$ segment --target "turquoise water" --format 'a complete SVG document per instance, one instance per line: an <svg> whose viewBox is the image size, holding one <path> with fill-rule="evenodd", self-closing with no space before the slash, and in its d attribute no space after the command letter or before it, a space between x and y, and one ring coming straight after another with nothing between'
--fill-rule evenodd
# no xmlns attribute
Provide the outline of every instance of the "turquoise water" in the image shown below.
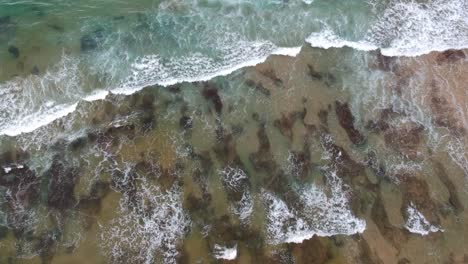
<svg viewBox="0 0 468 264"><path fill-rule="evenodd" d="M23 132L29 132L73 110L76 103L84 99L90 100L104 96L109 91L129 94L147 85L160 84L164 85L187 81L204 80L230 72L243 66L252 65L264 60L269 54L286 52L280 48L299 48L306 40L314 46L323 47L340 47L346 45L359 49L370 50L382 48L385 54L419 54L452 47L461 47L466 44L466 3L452 0L443 5L436 2L426 7L422 4L370 1L315 1L311 4L298 1L138 1L134 2L98 1L1 2L0 16L5 18L1 39L4 46L14 45L20 52L20 58L15 60L5 47L0 52L1 61L0 76L4 93L1 112L2 134L14 135ZM421 42L428 43L433 46L423 46ZM21 82L21 90L14 88ZM43 118L42 122L33 122L39 118ZM412 18L402 24L406 17ZM20 111L26 107L31 111ZM35 71L38 76L31 76Z"/></svg>

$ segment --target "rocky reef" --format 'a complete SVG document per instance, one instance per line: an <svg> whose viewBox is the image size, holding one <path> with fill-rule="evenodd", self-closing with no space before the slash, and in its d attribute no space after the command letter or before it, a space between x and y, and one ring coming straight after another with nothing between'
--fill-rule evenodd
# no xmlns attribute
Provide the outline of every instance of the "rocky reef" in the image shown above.
<svg viewBox="0 0 468 264"><path fill-rule="evenodd" d="M460 232L468 230L466 208L466 88L463 84L467 67L466 51L449 51L405 59L392 59L377 53L364 53L374 71L386 75L384 86L375 88L391 92L396 99L366 112L358 104L366 102L346 87L345 69L327 67L332 59L347 57L348 49L316 49L305 46L297 57L271 56L264 63L242 69L233 74L203 82L177 84L169 87L149 86L131 95L109 94L105 99L80 103L76 111L42 129L58 136L28 148L20 138L12 138L0 156L0 263L11 263L136 263L417 263L432 262L461 263L467 259L466 247L460 240ZM99 48L98 40L104 32L98 31L81 38L81 48L85 53ZM7 18L0 18L0 34L12 26ZM64 128L84 127L67 136L59 136ZM425 110L419 116L412 112L414 104ZM444 75L447 82L443 87L441 80L429 76ZM453 145L452 153L443 147ZM438 254L431 254L435 245Z"/></svg>

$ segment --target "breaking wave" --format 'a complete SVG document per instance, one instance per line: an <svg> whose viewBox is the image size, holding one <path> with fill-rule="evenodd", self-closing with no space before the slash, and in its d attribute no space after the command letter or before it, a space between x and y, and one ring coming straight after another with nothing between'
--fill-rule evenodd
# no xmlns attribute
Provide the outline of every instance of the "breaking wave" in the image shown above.
<svg viewBox="0 0 468 264"><path fill-rule="evenodd" d="M111 65L104 60L102 67L114 68L116 63L129 64L129 72L121 80L104 87L85 88L84 83L88 81L80 70L80 60L66 56L54 67L43 76L32 75L24 78L17 78L0 85L2 96L0 114L1 135L14 136L32 131L74 111L79 101L90 101L104 99L109 93L130 94L150 85L158 85L165 86L183 82L205 81L220 76L227 75L242 68L262 63L272 54L290 56L296 56L302 47L281 48L268 40L248 41L227 36L224 40L216 40L216 56L212 57L199 52L178 56L167 57L154 54L142 55L130 61L127 55L123 61L110 54L119 48L111 48L97 60L102 62L102 56L108 56L107 60L119 60ZM312 46L325 49L332 48L350 47L357 50L368 51L380 49L384 56L416 56L435 51L468 48L468 5L466 1L452 0L446 1L439 0L428 3L393 1L381 12L375 12L376 21L371 24L363 36L346 37L336 31L336 26L328 26L327 22L319 21L323 29L312 33L304 39ZM308 5L313 1L303 1ZM137 43L143 41L136 38ZM118 39L122 38L118 32ZM304 21L310 23L309 19Z"/></svg>
<svg viewBox="0 0 468 264"><path fill-rule="evenodd" d="M276 195L267 191L263 191L263 198L267 207L267 223L266 232L272 244L291 243L298 243L311 238L315 235L319 236L350 235L364 232L366 225L365 221L354 216L348 205L347 192L343 190L341 179L334 172L330 172L327 176L330 184L330 195L326 195L326 190L314 185L307 186L298 192L300 203L304 206L301 211L294 209L293 204L289 205Z"/></svg>
<svg viewBox="0 0 468 264"><path fill-rule="evenodd" d="M111 93L128 95L136 92L147 86L154 85L167 86L179 83L188 82L206 81L219 76L224 76L242 68L256 65L265 61L269 55L296 56L300 51L301 47L279 48L270 43L252 42L230 44L233 46L222 48L225 52L224 60L219 61L200 54L195 54L190 57L175 58L168 61L157 55L150 55L137 59L131 66L131 73L129 77L116 86L117 88L98 89L90 92L85 92L83 74L79 69L79 60L64 55L61 61L43 76L32 75L25 78L18 78L0 85L0 92L2 96L0 102L1 107L0 112L0 135L16 136L22 133L28 133L33 131L73 112L80 101L90 101L101 100ZM44 104L40 99L45 97L51 99Z"/></svg>
<svg viewBox="0 0 468 264"><path fill-rule="evenodd" d="M468 48L468 2L457 0L441 1L443 0L437 0L429 3L423 2L422 3L411 1L407 2L399 1L394 1L380 14L378 19L368 30L364 37L359 40L349 40L341 36L327 26L322 31L313 33L305 40L313 46L326 49L348 47L359 50L367 51L380 49L382 54L386 56L402 56L413 57L429 53L433 51L444 51L450 49L461 49Z"/></svg>

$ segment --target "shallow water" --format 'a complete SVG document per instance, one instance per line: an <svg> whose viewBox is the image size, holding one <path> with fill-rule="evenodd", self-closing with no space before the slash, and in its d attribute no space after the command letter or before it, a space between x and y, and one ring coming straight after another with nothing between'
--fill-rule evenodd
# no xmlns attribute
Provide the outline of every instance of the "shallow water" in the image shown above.
<svg viewBox="0 0 468 264"><path fill-rule="evenodd" d="M465 244L468 166L467 145L467 53L468 39L467 2L454 0L410 2L378 1L181 1L72 1L16 2L0 0L0 155L0 263L280 263L463 263L468 257Z"/></svg>

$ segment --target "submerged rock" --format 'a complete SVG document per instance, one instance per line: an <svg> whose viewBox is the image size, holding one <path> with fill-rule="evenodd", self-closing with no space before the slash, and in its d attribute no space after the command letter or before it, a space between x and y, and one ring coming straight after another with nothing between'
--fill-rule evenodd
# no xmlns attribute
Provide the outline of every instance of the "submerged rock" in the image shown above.
<svg viewBox="0 0 468 264"><path fill-rule="evenodd" d="M80 45L81 49L83 52L90 51L96 49L98 45L96 40L91 36L89 35L84 35L80 40Z"/></svg>
<svg viewBox="0 0 468 264"><path fill-rule="evenodd" d="M321 123L326 127L328 126L328 111L323 109L321 109L317 114L319 118Z"/></svg>
<svg viewBox="0 0 468 264"><path fill-rule="evenodd" d="M8 47L8 52L15 58L19 58L20 54L20 53L19 49L15 46L12 45Z"/></svg>
<svg viewBox="0 0 468 264"><path fill-rule="evenodd" d="M439 64L446 63L454 63L458 61L462 60L466 58L466 55L464 51L462 50L456 50L450 49L452 50L447 50L437 55L437 61Z"/></svg>
<svg viewBox="0 0 468 264"><path fill-rule="evenodd" d="M274 126L279 129L282 135L288 137L291 141L293 138L293 131L292 131L295 121L299 119L301 120L305 118L306 112L306 111L305 107L303 111L300 111L294 112L287 114L281 114L281 118L274 121Z"/></svg>
<svg viewBox="0 0 468 264"><path fill-rule="evenodd" d="M347 178L351 177L352 178L365 174L365 168L362 164L355 161L351 158L345 149L329 140L329 138L326 134L321 137L321 141L322 145L329 154L331 154L331 159L334 166L336 167L338 175Z"/></svg>
<svg viewBox="0 0 468 264"><path fill-rule="evenodd" d="M267 69L269 70L260 71L261 74L266 77L270 79L275 85L279 86L283 85L283 81L279 78L274 70L275 69Z"/></svg>
<svg viewBox="0 0 468 264"><path fill-rule="evenodd" d="M366 164L375 174L375 175L379 177L379 179L385 176L386 172L386 169L382 162L378 159L377 154L374 150L371 150L367 153Z"/></svg>
<svg viewBox="0 0 468 264"><path fill-rule="evenodd" d="M438 85L434 82L430 85L432 85L432 89L430 95L431 96L429 106L432 111L433 115L433 122L439 126L448 128L452 133L460 135L464 134L466 129L463 125L463 120L460 120L460 116L458 114L457 105L453 102L449 101L448 96L454 96L445 94L444 89Z"/></svg>
<svg viewBox="0 0 468 264"><path fill-rule="evenodd" d="M191 117L187 116L183 116L179 119L179 123L180 127L186 130L192 128L193 126L193 119Z"/></svg>
<svg viewBox="0 0 468 264"><path fill-rule="evenodd" d="M404 190L403 203L401 209L402 215L407 216L407 209L410 204L413 204L425 217L430 223L439 224L439 219L437 207L434 201L432 200L429 188L427 182L421 179L417 175L404 174L402 175L398 175L398 177Z"/></svg>
<svg viewBox="0 0 468 264"><path fill-rule="evenodd" d="M82 52L88 52L94 50L98 48L100 42L103 40L104 36L104 30L102 29L98 29L93 32L85 35L80 38L80 47Z"/></svg>
<svg viewBox="0 0 468 264"><path fill-rule="evenodd" d="M260 124L260 127L257 133L257 135L259 142L259 147L256 153L252 153L248 156L250 161L253 165L255 169L260 171L264 171L268 173L275 173L278 167L276 163L274 162L273 157L270 151L271 145L268 137L266 133L266 129L264 124Z"/></svg>
<svg viewBox="0 0 468 264"><path fill-rule="evenodd" d="M9 165L1 168L0 175L0 186L6 187L10 195L7 196L7 200L11 203L10 204L13 214L17 210L23 210L31 207L33 203L37 202L38 194L39 196L40 181L33 171L24 165Z"/></svg>
<svg viewBox="0 0 468 264"><path fill-rule="evenodd" d="M320 237L315 236L310 239L306 240L299 244L290 244L289 247L292 252L294 259L294 263L301 264L320 264L327 263L330 259L331 252L329 252L327 246L322 243Z"/></svg>
<svg viewBox="0 0 468 264"><path fill-rule="evenodd" d="M14 34L16 30L16 23L11 20L11 16L1 16L0 19L0 42L4 41L8 41L15 36L14 35Z"/></svg>
<svg viewBox="0 0 468 264"><path fill-rule="evenodd" d="M323 77L321 73L315 70L315 68L311 65L309 64L307 65L308 69L308 73L310 77L314 80L318 80L319 81L323 79Z"/></svg>
<svg viewBox="0 0 468 264"><path fill-rule="evenodd" d="M289 172L294 176L295 176L301 179L305 179L308 175L308 174L311 169L310 153L309 153L307 144L304 144L307 146L305 146L303 151L291 151L288 158L288 161L290 164Z"/></svg>
<svg viewBox="0 0 468 264"><path fill-rule="evenodd" d="M76 200L74 194L74 188L76 181L78 177L78 171L76 168L68 167L64 163L64 161L60 160L59 157L55 157L49 170L45 173L44 178L49 178L47 202L50 207L62 210L70 209L76 205Z"/></svg>
<svg viewBox="0 0 468 264"><path fill-rule="evenodd" d="M58 32L62 32L64 31L64 27L59 25L53 24L48 24L47 26L52 29Z"/></svg>
<svg viewBox="0 0 468 264"><path fill-rule="evenodd" d="M40 72L38 67L36 66L34 66L31 71L31 74L35 75L39 75Z"/></svg>
<svg viewBox="0 0 468 264"><path fill-rule="evenodd" d="M212 84L210 83L206 83L204 89L202 90L202 94L205 99L212 102L212 103L217 114L221 114L222 108L223 108L223 104L221 98L218 93L218 89Z"/></svg>
<svg viewBox="0 0 468 264"><path fill-rule="evenodd" d="M335 105L336 113L338 120L340 124L345 130L349 138L353 144L358 145L364 142L364 136L355 128L354 123L354 117L349 107L348 103L342 103L338 101L335 101Z"/></svg>
<svg viewBox="0 0 468 264"><path fill-rule="evenodd" d="M307 64L308 70L308 72L307 72L311 79L317 81L324 81L324 82L327 86L331 86L336 80L335 76L330 73L326 72L326 73L316 71L313 65Z"/></svg>
<svg viewBox="0 0 468 264"><path fill-rule="evenodd" d="M256 82L252 80L248 80L244 83L248 86L253 88L266 96L270 96L271 94L270 90L269 90L263 86L264 85L260 82Z"/></svg>
<svg viewBox="0 0 468 264"><path fill-rule="evenodd" d="M391 148L395 149L401 154L411 159L415 159L418 155L418 151L421 141L421 132L425 129L418 124L412 123L401 124L399 127L393 127L387 130L384 135L385 143Z"/></svg>

